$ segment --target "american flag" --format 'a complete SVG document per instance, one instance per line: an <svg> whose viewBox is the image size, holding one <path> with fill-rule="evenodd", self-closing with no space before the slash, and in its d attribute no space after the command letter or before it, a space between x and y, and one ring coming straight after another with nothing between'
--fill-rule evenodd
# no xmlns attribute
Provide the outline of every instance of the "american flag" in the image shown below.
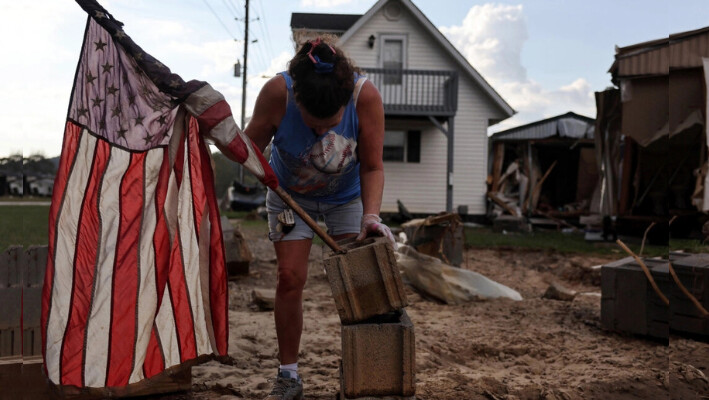
<svg viewBox="0 0 709 400"><path fill-rule="evenodd" d="M203 355L226 355L228 338L227 287L224 250L210 157L205 138L210 139L230 158L243 164L271 189L277 187L277 179L259 151L236 125L224 97L204 82L185 81L139 47L125 34L120 23L94 0L76 0L89 15L68 112L61 155L50 211L49 232L49 254L42 299L43 354L47 376L55 384L82 387L115 387L135 383Z"/></svg>

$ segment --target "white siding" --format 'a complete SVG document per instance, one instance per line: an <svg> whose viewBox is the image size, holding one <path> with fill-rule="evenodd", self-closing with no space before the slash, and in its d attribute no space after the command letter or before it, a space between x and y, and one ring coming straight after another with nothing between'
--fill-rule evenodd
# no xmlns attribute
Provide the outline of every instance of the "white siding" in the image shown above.
<svg viewBox="0 0 709 400"><path fill-rule="evenodd" d="M408 44L406 65L408 69L459 70L459 89L458 110L454 122L454 161L453 212L460 205L466 205L470 214L485 214L485 202L487 170L487 129L489 119L504 118L503 113L453 58L406 8L400 19L392 22L384 17L382 7L368 22L348 39L344 49L357 65L364 67L379 67L379 35L386 33L406 35ZM431 125L429 129L421 131L421 163L385 163L385 184L382 211L388 212L397 211L397 199L401 200L409 211L416 213L437 213L446 210L446 186L447 140L443 133ZM368 48L367 39L371 34L378 38L373 48Z"/></svg>

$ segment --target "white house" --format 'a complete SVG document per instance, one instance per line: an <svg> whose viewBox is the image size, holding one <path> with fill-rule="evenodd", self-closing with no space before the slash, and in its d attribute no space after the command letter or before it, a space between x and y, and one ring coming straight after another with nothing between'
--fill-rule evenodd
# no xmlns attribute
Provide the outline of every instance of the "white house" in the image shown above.
<svg viewBox="0 0 709 400"><path fill-rule="evenodd" d="M386 179L382 208L382 212L396 212L399 199L411 213L431 214L446 211L459 211L471 214L484 214L486 210L486 190L488 146L487 127L512 116L515 112L410 0L379 0L363 15L321 14L294 13L290 22L296 45L323 33L340 35L339 45L365 73L378 88L384 101L386 133L384 154Z"/></svg>

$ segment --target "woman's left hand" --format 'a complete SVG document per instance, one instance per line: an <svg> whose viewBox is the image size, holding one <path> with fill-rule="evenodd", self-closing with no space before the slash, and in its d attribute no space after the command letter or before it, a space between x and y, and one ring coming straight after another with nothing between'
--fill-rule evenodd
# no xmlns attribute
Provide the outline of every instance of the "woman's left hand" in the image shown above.
<svg viewBox="0 0 709 400"><path fill-rule="evenodd" d="M381 218L377 215L373 214L366 214L362 216L361 225L361 231L355 240L363 240L370 234L375 234L386 237L395 251L398 247L394 237L389 227L381 222Z"/></svg>

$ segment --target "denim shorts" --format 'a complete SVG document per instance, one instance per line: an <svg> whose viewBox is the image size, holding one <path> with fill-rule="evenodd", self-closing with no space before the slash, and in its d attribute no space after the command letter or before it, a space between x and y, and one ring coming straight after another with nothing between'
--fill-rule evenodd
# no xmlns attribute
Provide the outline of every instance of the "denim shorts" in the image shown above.
<svg viewBox="0 0 709 400"><path fill-rule="evenodd" d="M292 196L294 201L315 221L322 217L327 227L328 235L335 236L345 234L359 233L363 209L361 198L358 197L345 204L331 204L319 202L299 197ZM315 236L313 230L294 212L295 227L287 234L277 231L278 220L277 216L287 207L278 195L269 189L267 193L266 204L268 213L269 233L269 238L272 242L311 239Z"/></svg>

